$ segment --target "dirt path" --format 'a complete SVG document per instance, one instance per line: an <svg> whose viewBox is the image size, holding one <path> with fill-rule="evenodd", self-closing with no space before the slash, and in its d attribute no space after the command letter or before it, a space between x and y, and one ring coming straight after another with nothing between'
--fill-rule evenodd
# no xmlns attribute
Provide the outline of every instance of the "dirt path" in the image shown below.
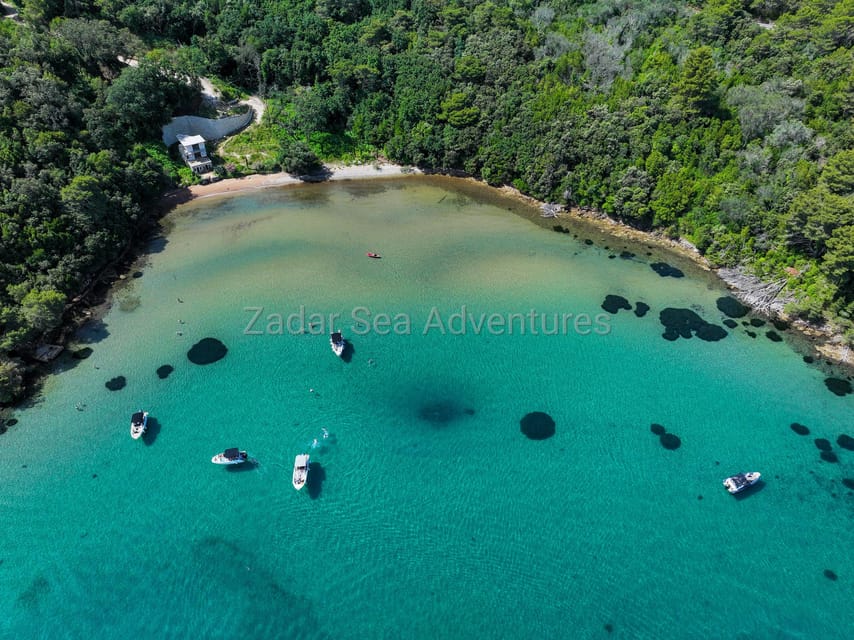
<svg viewBox="0 0 854 640"><path fill-rule="evenodd" d="M214 105L222 101L222 97L220 93L208 78L201 77L200 81L202 88L203 99L208 102ZM252 95L247 98L239 101L239 104L245 104L251 107L254 111L256 115L254 122L260 123L266 110L266 105L262 99L256 95Z"/></svg>

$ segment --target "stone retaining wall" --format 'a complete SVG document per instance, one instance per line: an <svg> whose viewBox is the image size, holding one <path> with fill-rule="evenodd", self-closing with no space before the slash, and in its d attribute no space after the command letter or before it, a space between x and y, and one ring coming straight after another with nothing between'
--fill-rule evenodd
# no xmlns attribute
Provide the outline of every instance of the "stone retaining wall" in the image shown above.
<svg viewBox="0 0 854 640"><path fill-rule="evenodd" d="M171 122L162 128L162 141L168 146L177 142L177 135L202 135L206 141L214 141L225 137L241 129L251 123L254 117L254 111L250 108L247 113L239 115L216 119L211 119L194 116L181 116L173 118Z"/></svg>

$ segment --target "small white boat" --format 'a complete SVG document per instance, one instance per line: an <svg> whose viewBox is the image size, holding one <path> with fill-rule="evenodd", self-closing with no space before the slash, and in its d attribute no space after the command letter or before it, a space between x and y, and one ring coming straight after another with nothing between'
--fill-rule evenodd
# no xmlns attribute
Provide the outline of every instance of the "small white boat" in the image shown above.
<svg viewBox="0 0 854 640"><path fill-rule="evenodd" d="M762 475L758 472L748 472L734 475L723 480L723 485L729 493L734 494L738 493L757 483Z"/></svg>
<svg viewBox="0 0 854 640"><path fill-rule="evenodd" d="M293 485L296 490L302 489L306 482L309 469L309 454L298 454L295 459L293 474Z"/></svg>
<svg viewBox="0 0 854 640"><path fill-rule="evenodd" d="M140 410L132 414L130 428L130 434L133 439L138 439L145 433L147 426L148 413Z"/></svg>
<svg viewBox="0 0 854 640"><path fill-rule="evenodd" d="M341 357L345 348L345 341L342 336L341 332L332 332L330 337L330 341L331 347L333 351L337 356Z"/></svg>
<svg viewBox="0 0 854 640"><path fill-rule="evenodd" d="M215 464L224 465L232 465L241 464L247 461L248 455L246 451L242 451L237 448L229 448L223 452L212 457L211 462Z"/></svg>

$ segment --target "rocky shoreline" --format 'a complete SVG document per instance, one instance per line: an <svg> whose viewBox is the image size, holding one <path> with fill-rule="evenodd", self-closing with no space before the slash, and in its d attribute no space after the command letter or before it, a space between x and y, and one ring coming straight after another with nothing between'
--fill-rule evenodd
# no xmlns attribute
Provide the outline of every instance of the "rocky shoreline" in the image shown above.
<svg viewBox="0 0 854 640"><path fill-rule="evenodd" d="M543 217L558 220L580 220L593 225L608 235L640 242L650 243L686 258L702 269L713 273L727 286L733 297L760 314L787 324L805 339L814 358L820 358L849 372L854 371L854 353L837 328L827 324L820 325L790 316L785 310L785 306L794 299L785 292L786 279L767 281L754 276L742 268L715 267L692 244L683 239L674 239L657 232L645 232L615 220L603 213L590 209L570 208L554 203L546 203L527 196L510 186L498 188L504 193L539 208Z"/></svg>
<svg viewBox="0 0 854 640"><path fill-rule="evenodd" d="M73 335L83 324L99 320L110 309L116 285L127 279L144 255L143 248L156 234L157 221L177 206L195 199L228 195L260 189L312 182L396 177L429 173L416 168L381 162L368 165L327 165L318 175L295 177L285 173L251 175L240 178L230 178L206 185L196 185L167 192L152 208L152 219L134 246L129 248L116 263L106 268L95 278L96 283L74 298L68 309L65 323L54 331L54 342L65 345L73 341ZM539 209L543 218L579 220L592 225L605 234L637 242L650 243L686 258L704 270L714 273L727 285L733 296L763 315L787 322L807 340L815 356L850 371L854 368L854 354L841 335L831 326L813 324L787 315L783 307L791 300L784 295L785 280L767 282L736 268L717 268L706 260L694 246L684 240L675 240L657 232L647 232L636 229L593 210L567 207L534 199L509 186L502 186L498 191ZM51 364L34 363L28 369L24 399L38 391L40 378L51 370ZM484 182L473 177L436 171L431 174L464 179L486 187Z"/></svg>

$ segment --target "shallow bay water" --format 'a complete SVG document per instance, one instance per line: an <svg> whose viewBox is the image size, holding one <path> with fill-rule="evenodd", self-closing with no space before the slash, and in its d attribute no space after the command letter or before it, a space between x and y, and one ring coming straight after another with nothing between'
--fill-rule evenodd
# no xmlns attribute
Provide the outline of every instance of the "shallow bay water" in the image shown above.
<svg viewBox="0 0 854 640"><path fill-rule="evenodd" d="M792 348L740 323L723 340L664 339L659 314L665 308L690 309L711 324L724 326L715 301L726 292L710 275L642 246L585 233L555 233L535 212L474 185L436 177L296 186L191 203L171 212L138 277L123 283L107 316L83 329L77 346L94 350L84 361L64 354L37 400L14 415L20 422L1 437L0 636L56 638L198 637L347 638L566 637L662 638L847 638L854 627L851 594L854 496L841 480L854 477L854 453L835 444L839 434L854 435L854 395L838 397L824 387L825 372L807 365ZM726 493L720 481L732 472L760 470L766 482L740 500ZM223 359L205 366L189 362L186 351L205 337L218 338L229 350ZM526 438L519 420L537 410L554 418L556 434L541 441ZM210 464L210 457L232 445L247 449L253 463L230 470ZM529 313L572 316L558 336L531 332ZM290 486L293 458L311 453L309 485L299 494ZM153 419L144 442L129 438L129 415L142 407ZM335 327L351 342L344 361L333 356L327 333ZM607 294L624 297L633 309L600 316ZM650 427L654 422L679 437L680 448L667 450ZM649 263L667 260L684 271L684 278L660 277ZM830 439L838 463L822 462L814 438ZM125 388L110 392L104 383L124 375ZM639 300L651 308L642 318L633 311ZM808 425L810 435L796 434L792 422ZM165 364L175 368L165 379L156 373ZM636 257L608 259L626 249ZM457 317L466 308L465 333Z"/></svg>

